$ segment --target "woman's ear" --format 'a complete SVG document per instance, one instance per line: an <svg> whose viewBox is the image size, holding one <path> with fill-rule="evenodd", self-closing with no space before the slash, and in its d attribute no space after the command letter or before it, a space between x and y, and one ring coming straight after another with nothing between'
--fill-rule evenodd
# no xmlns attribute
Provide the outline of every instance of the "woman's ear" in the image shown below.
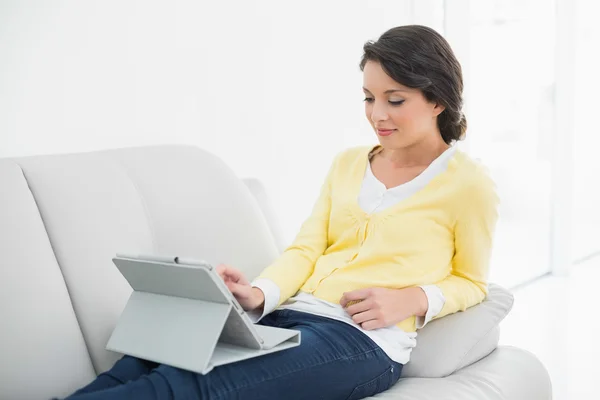
<svg viewBox="0 0 600 400"><path fill-rule="evenodd" d="M433 116L436 117L440 114L445 110L445 106L444 106L440 104L436 103L433 109Z"/></svg>

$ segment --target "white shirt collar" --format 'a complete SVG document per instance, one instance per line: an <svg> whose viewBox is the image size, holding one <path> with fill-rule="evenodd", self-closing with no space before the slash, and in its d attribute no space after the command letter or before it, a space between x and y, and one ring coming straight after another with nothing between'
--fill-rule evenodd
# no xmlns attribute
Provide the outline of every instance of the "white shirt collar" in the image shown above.
<svg viewBox="0 0 600 400"><path fill-rule="evenodd" d="M446 169L449 161L456 151L456 146L452 145L433 161L430 164L423 172L413 179L407 182L392 188L387 189L384 184L375 177L372 171L370 161L367 164L364 182L370 190L376 190L379 192L387 192L391 194L399 194L404 195L408 191L415 191L420 189L427 185L434 177Z"/></svg>

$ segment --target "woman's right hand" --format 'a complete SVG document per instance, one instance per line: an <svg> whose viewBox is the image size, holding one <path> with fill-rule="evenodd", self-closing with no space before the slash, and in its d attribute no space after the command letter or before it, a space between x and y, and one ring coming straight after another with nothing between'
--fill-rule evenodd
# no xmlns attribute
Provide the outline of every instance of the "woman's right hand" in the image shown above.
<svg viewBox="0 0 600 400"><path fill-rule="evenodd" d="M216 267L217 272L239 303L247 311L251 311L264 307L264 293L259 289L255 287L252 287L242 272L235 268L224 264L221 264Z"/></svg>

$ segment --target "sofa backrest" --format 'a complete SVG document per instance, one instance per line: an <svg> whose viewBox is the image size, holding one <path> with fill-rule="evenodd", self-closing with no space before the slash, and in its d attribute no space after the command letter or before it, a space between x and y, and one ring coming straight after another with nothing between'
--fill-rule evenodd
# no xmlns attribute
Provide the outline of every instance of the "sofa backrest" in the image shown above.
<svg viewBox="0 0 600 400"><path fill-rule="evenodd" d="M0 398L34 398L63 395L91 380L94 375L109 368L119 356L103 349L132 289L110 261L117 252L173 255L203 259L215 264L226 263L239 267L252 278L277 257L278 250L268 225L250 191L221 160L209 153L191 146L154 146L65 155L41 156L0 160L0 176L2 184L0 200L0 284L0 319L3 323L1 342ZM30 388L32 375L39 384L39 377L48 377L46 387Z"/></svg>
<svg viewBox="0 0 600 400"><path fill-rule="evenodd" d="M61 270L55 256L33 196L18 164L10 160L0 160L0 399L42 399L46 395L63 393L66 388L73 387L93 378L95 374Z"/></svg>

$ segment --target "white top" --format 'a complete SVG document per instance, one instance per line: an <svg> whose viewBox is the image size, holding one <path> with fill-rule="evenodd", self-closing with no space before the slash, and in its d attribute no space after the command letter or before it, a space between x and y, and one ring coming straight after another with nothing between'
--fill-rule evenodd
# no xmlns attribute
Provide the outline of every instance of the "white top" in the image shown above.
<svg viewBox="0 0 600 400"><path fill-rule="evenodd" d="M360 330L370 338L393 360L404 365L409 361L411 350L416 346L416 332L405 332L396 326L392 326L368 331L363 329L353 321L351 317L340 304L336 304L324 301L304 292L299 292L278 308L295 310L335 319L349 324ZM367 213L379 212L407 198L425 187L435 176L446 170L448 162L456 150L455 146L451 146L428 166L422 173L412 180L393 188L388 189L373 174L370 163L366 169L358 199L359 206ZM280 289L273 281L266 279L257 279L251 285L262 290L265 296L264 310L262 315L255 312L249 312L248 315L256 322L276 308L280 297ZM425 317L417 317L417 329L422 328L436 315L441 311L445 302L445 298L438 286L434 285L421 286L427 297L429 305Z"/></svg>

